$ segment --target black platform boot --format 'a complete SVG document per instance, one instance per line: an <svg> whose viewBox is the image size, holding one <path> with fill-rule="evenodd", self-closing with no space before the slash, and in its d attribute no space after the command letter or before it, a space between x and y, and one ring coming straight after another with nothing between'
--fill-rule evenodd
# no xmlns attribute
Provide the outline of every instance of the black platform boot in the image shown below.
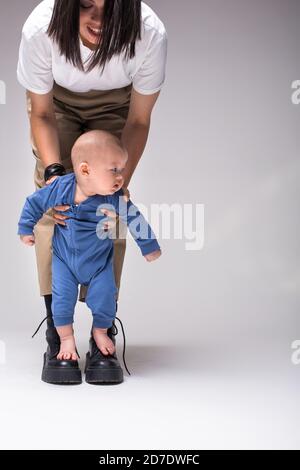
<svg viewBox="0 0 300 470"><path fill-rule="evenodd" d="M46 352L44 354L44 360L42 374L42 381L53 384L78 384L82 383L81 371L77 360L58 360L56 357L60 349L60 339L53 322L52 311L51 309L52 295L44 295L47 312L47 316L41 323L33 336L35 335L44 321L47 320L46 340L48 344Z"/></svg>
<svg viewBox="0 0 300 470"><path fill-rule="evenodd" d="M98 348L91 332L91 337L89 343L89 351L86 356L85 377L86 382L90 384L100 385L103 384L118 384L124 381L123 371L116 354L116 350L113 354L104 355ZM112 327L107 330L107 334L116 346L115 336L119 333L114 321ZM123 362L127 372L130 374L125 361L125 336L123 326L121 321L117 316L116 318L120 322L123 334Z"/></svg>

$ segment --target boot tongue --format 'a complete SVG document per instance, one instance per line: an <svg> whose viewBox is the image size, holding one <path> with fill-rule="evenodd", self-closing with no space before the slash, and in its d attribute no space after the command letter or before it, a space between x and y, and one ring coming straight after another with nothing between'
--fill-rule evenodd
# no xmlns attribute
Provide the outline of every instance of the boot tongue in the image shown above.
<svg viewBox="0 0 300 470"><path fill-rule="evenodd" d="M49 352L52 358L57 356L59 352L60 348L60 339L55 327L48 327L46 331L46 340L48 344L49 350Z"/></svg>
<svg viewBox="0 0 300 470"><path fill-rule="evenodd" d="M116 344L116 340L115 337L118 332L117 328L114 323L113 323L112 327L108 328L107 332L107 336L111 339L114 345Z"/></svg>

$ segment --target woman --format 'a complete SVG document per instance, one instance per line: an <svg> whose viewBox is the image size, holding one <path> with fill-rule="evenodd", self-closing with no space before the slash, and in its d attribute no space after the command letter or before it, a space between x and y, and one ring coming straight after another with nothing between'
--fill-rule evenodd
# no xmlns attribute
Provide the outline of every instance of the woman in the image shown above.
<svg viewBox="0 0 300 470"><path fill-rule="evenodd" d="M154 12L142 0L43 0L32 12L23 27L17 72L18 80L26 89L28 114L30 119L32 148L36 161L34 180L37 189L50 183L52 179L72 170L70 154L75 140L84 132L94 129L101 129L109 131L121 138L128 151L129 159L123 175L125 194L129 194L127 188L147 142L152 111L164 82L167 51L167 35L163 24ZM44 357L43 380L64 384L64 369L72 367L78 369L76 361L60 361L56 359L59 347L59 340L52 321L51 302L51 241L55 222L63 224L65 217L61 211L66 210L68 206L61 206L46 214L35 227L36 253L40 292L44 296L47 312L47 327L46 336L48 347ZM125 252L125 240L120 238L114 241L114 271L118 289ZM116 355L106 357L100 356L91 339L91 352L95 360L95 367L115 370L120 368ZM84 300L85 292L81 286L80 300Z"/></svg>

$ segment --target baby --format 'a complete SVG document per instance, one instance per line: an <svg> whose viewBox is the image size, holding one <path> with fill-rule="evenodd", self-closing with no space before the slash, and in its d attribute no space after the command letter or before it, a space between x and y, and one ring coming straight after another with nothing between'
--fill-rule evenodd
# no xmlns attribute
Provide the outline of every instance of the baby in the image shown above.
<svg viewBox="0 0 300 470"><path fill-rule="evenodd" d="M113 265L113 250L112 231L106 232L102 229L106 219L105 209L114 210L127 225L129 230L147 261L153 261L161 255L160 247L151 228L137 208L129 199L126 203L122 188L124 181L122 174L129 156L118 138L105 131L95 130L81 135L74 144L71 155L74 172L56 178L48 185L38 190L27 198L21 214L18 226L18 234L24 244L31 246L35 243L33 230L36 223L48 209L60 205L67 205L71 207L64 214L70 216L66 220L66 226L56 224L52 241L52 304L53 320L61 341L60 349L57 359L64 360L78 360L73 328L73 318L78 292L78 284L87 285L86 303L92 312L93 318L92 333L97 346L104 355L115 353L115 345L107 334L107 329L111 327L116 314L116 306L117 290L114 278Z"/></svg>

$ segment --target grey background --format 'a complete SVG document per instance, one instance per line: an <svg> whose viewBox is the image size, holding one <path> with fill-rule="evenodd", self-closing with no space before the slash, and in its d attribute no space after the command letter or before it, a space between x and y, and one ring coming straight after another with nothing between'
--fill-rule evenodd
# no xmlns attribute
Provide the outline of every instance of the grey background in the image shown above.
<svg viewBox="0 0 300 470"><path fill-rule="evenodd" d="M119 389L100 390L83 385L75 390L51 388L39 382L41 357L44 347L43 333L33 341L29 337L43 315L43 299L39 297L34 250L22 245L16 235L16 225L25 197L33 191L34 160L31 153L24 90L16 81L16 64L22 24L38 1L1 2L0 52L1 56L0 77L7 85L7 105L0 105L2 154L1 311L1 339L6 342L6 365L0 366L3 420L6 424L2 438L3 447L37 447L152 448L282 448L299 447L299 367L291 363L291 342L300 338L299 311L300 274L299 261L299 132L300 107L291 103L291 82L300 78L299 45L300 2L296 0L147 0L167 27L169 42L167 80L154 112L148 144L130 187L133 201L149 205L153 203L201 203L205 205L205 244L201 251L185 251L184 240L161 240L164 256L150 265L144 261L133 242L129 241L122 281L119 315L125 323L127 342L127 362L133 374ZM76 428L76 437L66 439L65 444L55 437L50 442L42 438L56 430L56 413L64 413L64 399L75 409L72 423ZM114 422L107 422L100 439L86 440L85 429L97 424L91 418L97 404L108 412L113 409ZM76 328L83 361L90 325L90 314L84 304L77 307ZM46 400L54 404L54 416L45 429L43 406ZM17 413L13 405L21 397L30 404ZM16 437L11 421L11 412L21 423ZM27 413L30 417L31 433L25 433ZM120 334L117 342L121 349L122 342Z"/></svg>

